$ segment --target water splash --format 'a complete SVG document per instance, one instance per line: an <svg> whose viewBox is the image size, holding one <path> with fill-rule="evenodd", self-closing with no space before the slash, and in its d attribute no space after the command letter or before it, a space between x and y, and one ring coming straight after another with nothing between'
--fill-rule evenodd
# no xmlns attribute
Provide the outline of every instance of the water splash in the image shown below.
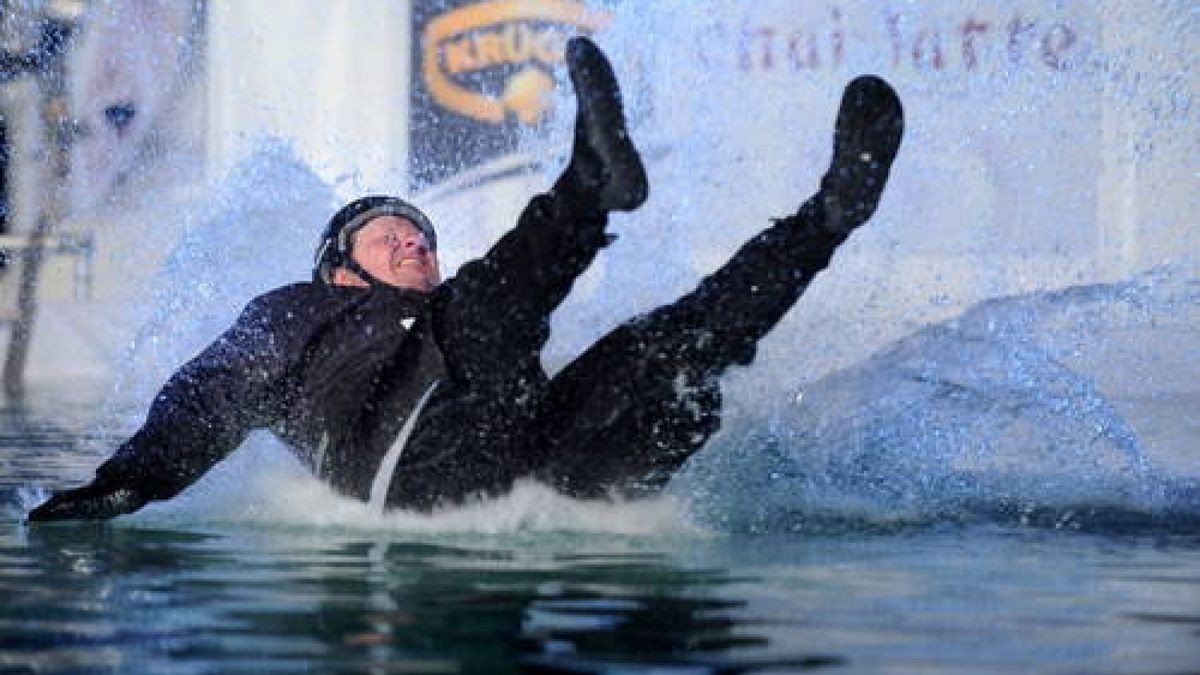
<svg viewBox="0 0 1200 675"><path fill-rule="evenodd" d="M1200 310L1200 281L1155 272L1124 283L1083 286L986 301L957 318L919 330L863 362L806 385L787 397L732 400L725 432L690 462L662 499L616 505L575 501L534 483L521 483L507 496L428 514L389 512L338 495L312 477L280 444L263 433L175 501L154 505L130 521L136 526L166 522L237 522L419 534L567 532L695 536L713 532L804 533L904 528L963 522L1117 531L1191 530L1200 525L1200 471L1173 471L1163 464L1176 449L1145 441L1146 430L1129 423L1105 378L1131 372L1129 359L1110 359L1120 331L1130 343L1143 344L1146 334L1190 328L1191 314ZM1172 390L1170 378L1189 380L1196 376L1198 341L1191 340L1176 357L1154 362L1158 374L1142 370L1158 394ZM1195 435L1185 418L1179 431L1186 454Z"/></svg>
<svg viewBox="0 0 1200 675"><path fill-rule="evenodd" d="M1194 55L1177 71L1149 81L1140 62L1094 51L1095 63L1069 72L1049 72L1034 60L1006 66L1004 49L994 49L994 67L950 72L894 63L884 7L855 5L876 35L848 36L845 61L808 70L744 53L758 37L723 17L739 11L694 12L689 3L673 1L628 12L602 40L614 55L642 55L635 66L618 66L628 83L636 136L647 150L655 193L645 210L627 218L628 234L581 284L595 291L576 294L556 319L551 362L564 362L620 318L676 297L771 217L793 208L814 187L829 149L828 130L838 87L853 73L869 69L895 76L911 103L913 125L880 218L851 242L805 301L835 308L831 343L848 352L846 334L883 323L924 322L932 310L918 298L954 296L956 303L1013 291L1012 262L1052 287L1068 278L1108 278L1111 253L1095 240L1097 108L1091 94L1107 96L1155 132L1190 128L1192 94L1185 89ZM717 530L770 532L811 529L823 522L893 523L1031 517L1048 510L1052 521L1100 504L1133 511L1198 513L1194 480L1163 468L1160 430L1139 423L1119 395L1121 387L1140 388L1150 398L1188 394L1194 387L1196 284L1170 284L1149 276L1126 284L1084 287L984 302L955 320L920 330L865 361L816 381L787 396L759 386L732 398L726 430L671 487L674 499L686 505L695 521ZM268 141L240 166L197 214L185 217L186 235L171 257L128 358L130 385L144 401L167 374L228 324L247 299L275 284L305 278L314 228L332 212L331 190L281 144ZM227 512L217 502L187 501L155 508L194 508L188 516L249 517L389 528L594 527L626 507L599 507L594 520L546 514L590 509L524 486L505 499L432 517L378 516L328 493L304 474L272 473L270 461L250 467L252 476L277 476L292 489L260 486L248 511ZM788 347L761 358L754 374L803 372L804 349ZM793 10L792 3L772 2L745 11L752 28ZM903 30L913 34L942 23L936 11L915 7ZM944 275L913 279L912 261L932 256L946 265ZM1185 345L1139 355L1125 332L1157 346L1181 334ZM795 324L784 324L771 340L812 345ZM829 37L854 17L834 19L818 6L812 23L831 22ZM1194 29L1195 11L1171 10L1184 36ZM958 184L964 176L993 176L950 192L929 187ZM553 150L560 153L570 120L563 117ZM1170 437L1192 439L1166 422ZM778 152L781 135L792 151Z"/></svg>
<svg viewBox="0 0 1200 675"><path fill-rule="evenodd" d="M200 481L170 502L153 504L122 522L134 527L156 527L166 523L186 522L190 525L227 523L399 533L407 535L562 533L602 533L624 535L706 536L707 532L684 519L679 501L668 498L614 504L570 499L537 482L521 481L507 495L460 506L440 508L431 513L390 511L340 495L316 479L280 443L262 433Z"/></svg>
<svg viewBox="0 0 1200 675"><path fill-rule="evenodd" d="M1051 524L1076 525L1085 514L1122 512L1183 518L1200 524L1200 480L1163 469L1151 456L1154 452L1178 452L1178 448L1146 447L1101 386L1106 377L1127 375L1131 364L1084 353L1079 345L1104 334L1108 349L1118 329L1134 344L1145 334L1188 325L1200 305L1200 282L1149 275L1123 284L1095 285L986 301L954 320L924 328L855 366L829 375L797 391L791 399L753 408L743 405L722 437L692 461L671 487L674 495L690 495L693 516L702 523L725 530L774 531L807 530L850 521L880 525L947 520L1051 520ZM1194 340L1170 361L1157 363L1160 372L1173 378L1194 378L1200 344ZM1189 454L1195 420L1180 420L1179 447Z"/></svg>
<svg viewBox="0 0 1200 675"><path fill-rule="evenodd" d="M173 226L181 230L152 286L138 302L131 303L131 321L140 327L121 360L123 374L115 388L124 402L146 400L171 372L230 326L246 303L257 295L281 285L309 279L312 249L335 204L333 190L300 160L287 142L263 137L223 180L197 203L179 214Z"/></svg>

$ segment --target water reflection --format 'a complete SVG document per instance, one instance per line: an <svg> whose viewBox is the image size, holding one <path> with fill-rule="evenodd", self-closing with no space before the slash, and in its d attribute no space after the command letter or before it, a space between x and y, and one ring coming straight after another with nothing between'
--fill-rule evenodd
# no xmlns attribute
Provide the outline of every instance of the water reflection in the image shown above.
<svg viewBox="0 0 1200 675"><path fill-rule="evenodd" d="M130 531L97 525L56 528L38 528L28 531L23 546L7 537L0 539L0 596L7 598L0 608L0 648L5 666L42 670L66 668L109 668L132 662L128 648L139 645L166 645L187 640L192 631L203 626L189 621L157 620L165 612L192 604L198 599L174 583L181 571L195 565L214 565L223 557L210 550L208 558L199 547L209 536L178 532Z"/></svg>
<svg viewBox="0 0 1200 675"><path fill-rule="evenodd" d="M238 615L252 620L255 634L313 634L341 658L388 668L400 663L473 672L520 667L538 672L593 672L622 664L694 666L701 672L745 669L748 663L730 661L731 652L766 646L767 640L738 618L747 602L727 597L728 586L738 580L723 570L681 568L662 554L527 554L520 548L480 549L424 543L380 543L350 542L325 556L338 563L319 576L293 579L291 597L302 595L317 600L315 611L305 614L266 612ZM771 663L796 667L838 662L837 657L804 655Z"/></svg>
<svg viewBox="0 0 1200 675"><path fill-rule="evenodd" d="M278 532L208 533L102 526L62 526L30 528L23 546L9 541L0 551L0 594L10 599L0 609L0 647L7 667L147 667L161 659L184 659L226 669L261 662L277 667L318 663L331 668L432 672L478 672L527 668L537 672L590 672L624 664L695 666L704 672L745 670L750 664L735 654L767 646L767 641L743 615L747 603L728 592L731 584L749 581L719 569L681 567L660 553L575 554L555 549L531 554L518 547L493 549L431 543L346 541L329 547L303 536L280 547ZM809 667L840 662L836 655L815 654L769 661L773 666Z"/></svg>

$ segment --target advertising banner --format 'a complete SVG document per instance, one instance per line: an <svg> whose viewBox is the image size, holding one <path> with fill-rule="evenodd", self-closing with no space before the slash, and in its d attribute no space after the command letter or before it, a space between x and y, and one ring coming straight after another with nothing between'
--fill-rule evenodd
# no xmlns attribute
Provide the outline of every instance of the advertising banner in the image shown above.
<svg viewBox="0 0 1200 675"><path fill-rule="evenodd" d="M460 0L436 0L413 4L410 139L410 177L415 188L427 187L459 172L472 169L515 150L521 129L531 128L543 120L553 102L553 92L557 84L554 70L562 64L565 42L571 35L592 33L607 24L607 15L572 0L493 0L479 3Z"/></svg>
<svg viewBox="0 0 1200 675"><path fill-rule="evenodd" d="M706 2L713 10L688 16L647 15L637 22L639 32L649 23L661 32L645 42L657 115L650 130L678 155L687 152L689 182L702 175L723 188L703 191L696 199L713 201L706 210L720 212L717 202L753 192L777 209L798 203L816 183L830 154L832 123L841 90L857 74L876 73L893 84L906 104L909 131L886 199L893 217L903 213L904 226L919 221L922 236L908 243L907 252L941 255L1007 248L1038 255L1060 253L1091 254L1097 246L1096 187L1104 166L1102 140L1104 85L1088 76L1102 39L1099 11L1091 5L1018 2L829 3L768 0L754 3Z"/></svg>

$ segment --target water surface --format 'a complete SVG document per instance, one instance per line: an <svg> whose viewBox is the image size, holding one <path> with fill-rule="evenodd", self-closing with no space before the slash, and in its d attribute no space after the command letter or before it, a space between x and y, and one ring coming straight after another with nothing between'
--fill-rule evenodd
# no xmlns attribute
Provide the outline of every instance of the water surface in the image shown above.
<svg viewBox="0 0 1200 675"><path fill-rule="evenodd" d="M849 518L818 531L756 534L700 527L680 504L583 506L529 485L507 499L435 516L370 514L312 484L269 451L250 452L245 464L215 477L227 483L248 465L268 465L263 479L228 487L207 480L177 503L107 524L25 525L20 515L45 489L62 487L87 474L111 440L95 430L98 405L69 403L69 391L42 391L3 412L0 506L0 669L7 671L192 672L296 671L453 672L953 672L1168 673L1192 671L1200 659L1200 539L1188 518L1126 512L1118 519L1094 509L1090 519L1059 512L1056 519L890 523Z"/></svg>

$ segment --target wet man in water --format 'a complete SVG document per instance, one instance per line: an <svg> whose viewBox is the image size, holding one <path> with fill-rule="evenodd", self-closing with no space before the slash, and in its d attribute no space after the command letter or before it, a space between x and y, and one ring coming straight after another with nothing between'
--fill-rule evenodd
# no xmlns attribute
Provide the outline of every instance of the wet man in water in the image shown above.
<svg viewBox="0 0 1200 675"><path fill-rule="evenodd" d="M541 368L540 353L549 336L549 317L610 237L605 231L608 212L634 210L648 197L645 172L625 126L617 82L605 57L590 41L577 37L567 45L567 62L579 105L572 159L550 192L532 198L516 225L482 257L464 265L452 279L440 280L435 229L420 210L395 197L363 197L340 210L329 223L317 251L313 281L279 288L252 301L233 327L171 377L153 402L144 426L100 466L91 484L57 494L30 514L31 521L112 517L176 495L240 445L250 431L266 427L288 443L318 476L346 495L392 508L425 510L504 493L520 478L531 477L579 499L652 495L720 427L720 377L729 366L752 362L758 341L775 326L850 233L875 211L902 136L903 110L892 88L876 77L858 77L845 90L837 121L832 163L815 195L744 245L726 264L677 301L628 321L598 341L551 380Z"/></svg>

